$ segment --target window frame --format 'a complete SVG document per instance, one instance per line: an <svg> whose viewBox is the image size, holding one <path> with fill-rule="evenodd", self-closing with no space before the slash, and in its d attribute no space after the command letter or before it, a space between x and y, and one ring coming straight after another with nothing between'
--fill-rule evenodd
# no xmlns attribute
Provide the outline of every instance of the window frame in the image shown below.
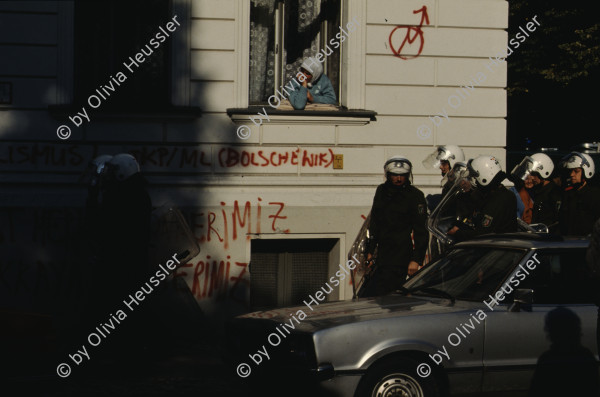
<svg viewBox="0 0 600 397"><path fill-rule="evenodd" d="M162 111L145 112L133 111L124 113L109 111L100 106L94 113L94 118L104 120L116 120L134 118L148 120L177 120L184 121L196 119L201 116L201 109L190 102L191 78L190 60L191 54L190 20L191 14L191 0L171 0L171 11L173 15L177 15L181 25L180 29L181 35L180 39L171 42L167 75L170 95L165 101L171 105ZM74 82L75 78L74 71L74 45L75 11L73 2L59 2L58 9L58 41L57 50L59 57L62 61L58 63L57 78L57 85L64 89L57 90L56 101L57 105L49 105L48 110L51 116L56 119L66 121L67 117L81 110L81 104L75 102Z"/></svg>
<svg viewBox="0 0 600 397"><path fill-rule="evenodd" d="M273 44L274 48L267 49L267 52L273 51L274 55L273 78L273 92L265 94L268 96L273 95L277 96L278 90L282 91L283 87L293 80L287 80L285 68L286 64L284 56L284 49L289 40L286 36L287 27L285 22L290 18L295 18L296 16L292 14L286 14L287 5L284 3L290 0L277 0L273 16L273 31L274 39ZM339 43L341 44L331 55L338 51L337 63L329 67L332 58L327 56L321 62L323 69L323 73L331 79L331 69L337 69L337 87L334 85L337 103L334 105L340 107L341 99L341 70L343 47L343 43ZM335 35L340 31L331 29L331 24L327 19L320 23L318 35L313 38L317 43L319 48L315 55L321 53L325 47L330 41L335 40ZM268 105L267 100L252 102L248 98L249 107ZM341 25L343 7L342 0L338 0L339 2L336 18L339 18ZM330 32L331 36L327 36Z"/></svg>
<svg viewBox="0 0 600 397"><path fill-rule="evenodd" d="M576 305L595 305L593 297L584 295L576 301L561 301L564 297L564 291L560 291L560 295L557 296L556 301L552 302L540 302L536 301L536 288L534 288L527 282L531 280L532 273L519 285L520 289L533 289L533 305L565 305L569 306ZM528 255L521 263L522 266L526 268L525 263L533 258L533 257L537 252L538 258L545 256L556 256L569 255L571 251L581 251L577 254L583 255L584 260L580 265L583 272L582 280L585 280L585 248L558 248L541 248L533 250L531 255ZM586 284L582 284L575 290L588 291ZM513 300L514 292L507 296L509 302ZM538 270L538 266L543 263L540 258L540 262L533 271L534 272ZM511 275L512 276L519 270L518 266ZM563 264L561 261L561 276L562 274ZM564 278L561 277L561 283L565 282ZM551 288L552 284L547 287Z"/></svg>
<svg viewBox="0 0 600 397"><path fill-rule="evenodd" d="M341 45L340 70L340 94L339 103L342 109L365 109L366 76L365 72L366 62L366 15L367 6L366 2L359 0L341 0L341 22L344 26L355 17L359 24L358 28ZM235 43L236 63L237 67L234 88L234 107L228 110L228 114L237 114L235 110L249 108L249 75L250 43L250 2L241 1L236 3L236 22ZM308 116L311 111L302 111Z"/></svg>
<svg viewBox="0 0 600 397"><path fill-rule="evenodd" d="M446 255L427 265L416 275L407 281L403 286L408 289L417 288L425 288L430 287L437 288L439 284L414 285L422 282L421 278L426 277L437 277L441 269L437 268L432 270L434 264L440 263L442 261L451 261L451 262L443 264L443 268L448 267L452 262L456 260L455 256L458 256L461 261L466 253L469 257L473 257L474 251L485 253L477 256L475 262L470 265L472 266L488 256L491 252L506 253L514 253L520 255L520 258L513 269L507 266L506 274L493 289L487 289L484 293L491 291L492 295L502 287L510 278L521 263L529 256L527 250L523 248L495 246L493 247L474 245L476 246L458 247L454 249ZM465 292L473 293L467 289L460 295L450 294L457 300L472 302L481 302L488 296L478 297L464 297ZM460 279L464 280L468 272L465 272L458 277L452 277L449 282L451 286L457 283L453 280ZM419 295L431 296L426 292L417 291L413 293L415 296ZM445 287L443 290L450 293ZM430 276L429 272L434 272ZM487 272L492 269L486 269ZM488 265L488 267L495 267Z"/></svg>

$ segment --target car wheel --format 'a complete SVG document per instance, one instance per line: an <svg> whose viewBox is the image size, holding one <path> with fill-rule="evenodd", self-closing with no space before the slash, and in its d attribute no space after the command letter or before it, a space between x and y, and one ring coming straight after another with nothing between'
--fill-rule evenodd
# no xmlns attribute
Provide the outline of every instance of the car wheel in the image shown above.
<svg viewBox="0 0 600 397"><path fill-rule="evenodd" d="M369 369L361 381L357 390L356 397L438 397L440 394L434 374L427 377L422 377L417 374L417 369L419 363L409 358L391 358L375 364L375 366Z"/></svg>

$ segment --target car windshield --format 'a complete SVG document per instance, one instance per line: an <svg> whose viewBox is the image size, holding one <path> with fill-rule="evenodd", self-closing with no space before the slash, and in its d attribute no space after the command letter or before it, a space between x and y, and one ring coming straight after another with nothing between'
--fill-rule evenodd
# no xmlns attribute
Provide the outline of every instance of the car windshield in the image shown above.
<svg viewBox="0 0 600 397"><path fill-rule="evenodd" d="M495 249L487 247L457 248L446 256L428 265L413 278L403 285L403 290L419 294L436 295L471 301L482 301L495 291L520 261L527 251L523 250Z"/></svg>

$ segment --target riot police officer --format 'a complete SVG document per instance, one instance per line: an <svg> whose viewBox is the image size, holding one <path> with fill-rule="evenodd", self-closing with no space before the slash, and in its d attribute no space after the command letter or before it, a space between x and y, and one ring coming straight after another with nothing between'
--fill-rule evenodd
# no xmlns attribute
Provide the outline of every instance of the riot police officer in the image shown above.
<svg viewBox="0 0 600 397"><path fill-rule="evenodd" d="M467 165L470 181L475 188L472 195L474 210L470 222L458 224L447 232L458 241L463 241L481 234L515 232L517 231L517 222L516 218L517 208L515 195L507 189L501 183L506 177L497 159L493 156L483 155L469 161Z"/></svg>
<svg viewBox="0 0 600 397"><path fill-rule="evenodd" d="M561 161L561 165L568 173L567 186L564 191L562 203L560 207L559 218L560 232L564 235L577 235L579 236L591 234L594 223L600 218L600 189L589 184L588 180L593 177L595 170L594 160L586 153L572 152Z"/></svg>
<svg viewBox="0 0 600 397"><path fill-rule="evenodd" d="M554 167L552 159L544 153L537 153L530 156L526 156L513 170L512 174L523 180L530 176L533 183L533 205L532 209L531 224L540 223L544 224L548 227L550 232L558 231L558 214L562 199L561 189L554 182L552 178Z"/></svg>
<svg viewBox="0 0 600 397"><path fill-rule="evenodd" d="M439 167L443 178L441 182L442 186L442 198L450 189L454 183L448 179L451 174L451 171L457 162L464 162L465 158L463 150L459 146L453 145L441 145L422 162L426 168L432 168Z"/></svg>
<svg viewBox="0 0 600 397"><path fill-rule="evenodd" d="M119 325L119 333L112 336L105 349L106 353L121 358L123 363L141 357L155 328L151 323L150 311L153 307L157 294L143 284L148 278L152 202L146 187L147 183L140 171L139 165L132 155L125 153L114 155L106 164L107 171L104 196L100 208L102 220L100 227L102 252L100 258L103 270L97 277L98 284L104 288L98 293L102 303L102 310L106 311L105 316L124 306L123 302L128 296L144 287L149 299L145 299L144 304L135 308L135 312L128 313L127 321Z"/></svg>
<svg viewBox="0 0 600 397"><path fill-rule="evenodd" d="M406 275L411 275L417 271L424 259L429 236L426 227L427 210L424 194L418 189L412 185L412 164L406 157L397 155L392 157L385 162L384 167L386 182L378 186L373 202L369 230L371 238L367 248L367 259L370 260L377 248L376 264L377 269L374 281L376 295L384 295L400 287L406 279ZM414 245L410 235L414 236Z"/></svg>

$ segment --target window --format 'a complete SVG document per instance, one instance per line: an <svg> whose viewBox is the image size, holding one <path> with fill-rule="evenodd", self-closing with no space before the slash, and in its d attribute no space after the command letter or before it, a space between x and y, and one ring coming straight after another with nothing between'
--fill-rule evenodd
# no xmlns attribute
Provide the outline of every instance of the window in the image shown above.
<svg viewBox="0 0 600 397"><path fill-rule="evenodd" d="M572 304L583 303L594 304L593 294L595 287L589 284L589 279L586 275L586 268L585 249L564 251L543 251L536 254L539 261L534 270L519 286L519 288L534 289L533 302L539 304Z"/></svg>
<svg viewBox="0 0 600 397"><path fill-rule="evenodd" d="M249 104L253 105L266 103L269 96L273 95L284 85L293 80L304 58L317 55L321 50L329 52L333 50L326 58L323 63L324 72L331 81L339 99L339 88L340 48L326 47L331 40L336 41L335 36L339 33L340 19L340 0L252 0L250 14L250 47Z"/></svg>
<svg viewBox="0 0 600 397"><path fill-rule="evenodd" d="M123 63L140 51L143 46L154 36L158 27L162 26L172 18L170 1L162 0L136 0L126 1L104 0L75 2L74 53L75 57L74 74L74 101L77 105L86 104L89 96L96 93L96 89L111 82L111 76L115 77L118 72L124 72L128 79L102 104L102 110L126 110L128 111L165 109L170 103L170 70L169 66L170 40L168 39L157 48L153 52L132 74L128 72Z"/></svg>
<svg viewBox="0 0 600 397"><path fill-rule="evenodd" d="M408 289L417 289L432 288L443 291L458 299L481 302L502 285L504 280L513 270L526 252L521 250L492 249L485 247L478 247L476 248L456 249L446 256L428 265L416 276L405 283L404 287Z"/></svg>
<svg viewBox="0 0 600 397"><path fill-rule="evenodd" d="M321 239L256 239L251 242L251 263L250 267L251 289L250 293L251 307L257 310L279 306L300 305L323 286L328 279L330 254L336 247L337 239L319 238Z"/></svg>

